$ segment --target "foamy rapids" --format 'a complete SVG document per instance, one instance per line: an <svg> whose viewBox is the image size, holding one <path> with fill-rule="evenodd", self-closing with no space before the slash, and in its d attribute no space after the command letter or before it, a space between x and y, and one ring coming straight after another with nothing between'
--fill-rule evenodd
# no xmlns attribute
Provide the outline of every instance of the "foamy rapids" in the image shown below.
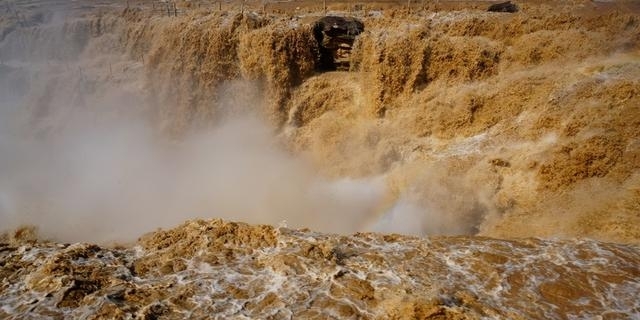
<svg viewBox="0 0 640 320"><path fill-rule="evenodd" d="M96 319L103 317L123 319L144 318L289 319L407 319L449 317L457 319L585 319L589 318L628 319L640 317L640 307L637 294L640 289L640 253L637 247L586 240L550 241L531 239L514 241L465 237L444 237L422 238L362 233L349 236L341 236L266 226L253 226L216 220L206 221L198 220L186 223L176 229L149 234L129 249L115 249L86 244L25 243L3 244L0 248L2 283L0 317L11 319L37 319L52 318Z"/></svg>

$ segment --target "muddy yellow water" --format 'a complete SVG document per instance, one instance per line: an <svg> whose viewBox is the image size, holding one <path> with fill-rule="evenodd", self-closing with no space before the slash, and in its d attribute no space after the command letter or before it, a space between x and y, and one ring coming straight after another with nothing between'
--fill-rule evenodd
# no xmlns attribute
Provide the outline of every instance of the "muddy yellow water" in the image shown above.
<svg viewBox="0 0 640 320"><path fill-rule="evenodd" d="M634 319L640 317L640 46L640 7L633 1L522 1L515 13L486 12L487 3L470 1L328 2L328 15L353 16L365 24L351 47L347 72L321 70L313 23L326 13L320 2L296 1L280 2L138 1L14 1L0 4L0 233L0 318L163 319Z"/></svg>
<svg viewBox="0 0 640 320"><path fill-rule="evenodd" d="M131 248L107 248L89 244L21 243L4 244L1 248L3 285L2 290L2 317L35 318L46 316L54 318L148 318L291 319L478 319L585 318L630 319L639 313L637 298L640 256L637 247L602 243L590 240L502 240L479 237L440 237L424 238L366 233L341 236L265 226L199 220L186 223L175 229L153 233L143 237Z"/></svg>

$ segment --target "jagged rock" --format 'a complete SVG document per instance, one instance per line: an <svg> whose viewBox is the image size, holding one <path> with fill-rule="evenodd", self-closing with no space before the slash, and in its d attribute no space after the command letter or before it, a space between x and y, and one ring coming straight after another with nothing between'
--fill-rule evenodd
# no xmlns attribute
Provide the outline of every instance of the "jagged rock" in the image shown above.
<svg viewBox="0 0 640 320"><path fill-rule="evenodd" d="M499 3L489 6L488 11L491 12L506 12L513 13L518 11L518 9L517 5L510 2L510 1L506 1L508 2Z"/></svg>
<svg viewBox="0 0 640 320"><path fill-rule="evenodd" d="M314 35L319 45L319 49L320 53L317 67L321 70L348 70L349 66L349 57L351 49L356 37L364 31L364 24L360 21L354 18L350 17L326 16L317 21L314 25Z"/></svg>

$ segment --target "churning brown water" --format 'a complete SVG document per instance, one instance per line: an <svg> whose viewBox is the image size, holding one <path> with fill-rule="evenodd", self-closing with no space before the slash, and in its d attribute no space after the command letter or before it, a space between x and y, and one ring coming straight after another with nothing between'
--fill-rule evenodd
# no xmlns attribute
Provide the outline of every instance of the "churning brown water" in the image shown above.
<svg viewBox="0 0 640 320"><path fill-rule="evenodd" d="M522 1L517 13L488 13L484 2L407 2L329 2L328 14L358 17L366 27L353 44L348 72L318 70L318 46L312 24L324 14L319 2L186 2L24 1L4 2L0 8L0 233L0 318L164 319L201 318L240 319L473 319L588 318L627 319L640 317L640 34L640 8L634 1Z"/></svg>

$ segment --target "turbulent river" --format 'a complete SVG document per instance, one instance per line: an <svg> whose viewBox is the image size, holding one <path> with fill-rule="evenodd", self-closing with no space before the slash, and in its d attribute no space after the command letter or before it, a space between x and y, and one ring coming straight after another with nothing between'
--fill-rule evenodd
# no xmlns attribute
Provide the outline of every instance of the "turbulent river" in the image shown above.
<svg viewBox="0 0 640 320"><path fill-rule="evenodd" d="M640 5L633 1L518 1L517 12L486 12L487 3L478 1L393 2L387 1L329 1L326 11L318 1L79 1L13 0L0 3L0 319L547 319L640 319L640 32ZM340 70L328 70L316 22L327 15L355 17L365 28L339 41Z"/></svg>
<svg viewBox="0 0 640 320"><path fill-rule="evenodd" d="M4 317L39 319L43 317L84 319L105 318L145 318L299 319L482 319L581 318L628 319L637 317L639 312L637 293L640 289L638 264L640 256L637 248L588 240L547 241L534 239L511 241L477 237L441 237L423 238L367 233L341 236L281 228L199 220L187 223L171 231L161 231L144 237L132 248L102 248L96 245L45 243L0 246L3 264L2 311Z"/></svg>

